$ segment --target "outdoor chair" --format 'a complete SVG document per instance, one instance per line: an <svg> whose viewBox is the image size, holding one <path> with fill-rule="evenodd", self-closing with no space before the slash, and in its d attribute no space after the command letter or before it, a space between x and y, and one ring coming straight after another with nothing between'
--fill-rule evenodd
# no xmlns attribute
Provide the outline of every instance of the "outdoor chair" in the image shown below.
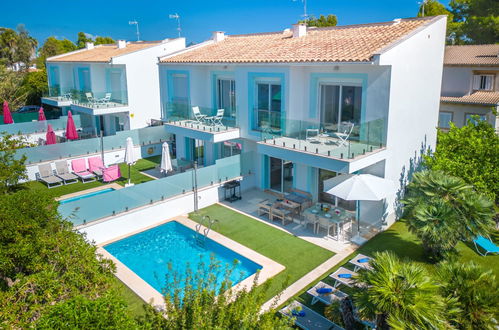
<svg viewBox="0 0 499 330"><path fill-rule="evenodd" d="M355 272L343 267L341 267L333 273L328 276L335 280L334 288L340 286L338 285L343 284L349 287L353 287L355 284L354 276L355 278L358 274Z"/></svg>
<svg viewBox="0 0 499 330"><path fill-rule="evenodd" d="M78 182L78 177L69 171L67 161L63 160L55 162L56 170L56 176L62 179L65 185L69 184L76 183Z"/></svg>
<svg viewBox="0 0 499 330"><path fill-rule="evenodd" d="M218 108L217 113L215 116L207 117L205 119L206 121L210 121L211 125L214 126L223 126L222 120L224 115L224 109L219 109Z"/></svg>
<svg viewBox="0 0 499 330"><path fill-rule="evenodd" d="M86 183L96 181L96 176L90 172L89 172L87 168L85 158L80 158L82 159L78 159L72 160L71 165L72 163L72 169L75 175L77 175L82 181L82 183Z"/></svg>
<svg viewBox="0 0 499 330"><path fill-rule="evenodd" d="M193 105L192 110L195 120L198 122L196 123L202 124L206 122L206 118L207 116L203 114L202 115L198 106L194 106Z"/></svg>
<svg viewBox="0 0 499 330"><path fill-rule="evenodd" d="M493 254L499 254L499 247L493 243L493 241L488 237L479 236L473 240L473 242L477 251L480 255L485 256L490 253ZM484 253L480 251L479 247L485 251Z"/></svg>
<svg viewBox="0 0 499 330"><path fill-rule="evenodd" d="M40 164L42 165L38 165L38 171L40 171L36 174L38 180L46 184L48 188L51 188L63 185L63 180L60 178L54 175L54 171L52 169L51 164Z"/></svg>
<svg viewBox="0 0 499 330"><path fill-rule="evenodd" d="M89 171L96 175L99 178L101 178L103 174L103 170L105 167L103 163L102 158L99 156L94 156L96 157L92 157L88 158L88 167Z"/></svg>
<svg viewBox="0 0 499 330"><path fill-rule="evenodd" d="M110 102L112 94L110 93L105 93L105 97L103 98L98 99L97 102L97 103L102 104L108 104Z"/></svg>
<svg viewBox="0 0 499 330"><path fill-rule="evenodd" d="M311 143L320 143L320 140L318 139L319 135L319 129L306 129L306 141L310 142Z"/></svg>
<svg viewBox="0 0 499 330"><path fill-rule="evenodd" d="M121 176L119 165L113 165L103 169L103 174L102 181L105 182L110 182L118 180Z"/></svg>
<svg viewBox="0 0 499 330"><path fill-rule="evenodd" d="M272 203L267 200L269 199L266 199L257 204L258 208L257 212L259 216L266 215L270 220L271 216L271 211Z"/></svg>
<svg viewBox="0 0 499 330"><path fill-rule="evenodd" d="M276 207L272 207L271 210L271 214L270 216L272 221L279 220L281 220L282 225L284 226L287 220L288 221L293 222L293 219L292 212L281 207L282 206L278 206Z"/></svg>
<svg viewBox="0 0 499 330"><path fill-rule="evenodd" d="M348 140L352 132L355 125L352 123L348 122L344 122L344 123L339 124L339 131L333 134L339 139L338 143L338 146L345 146L348 144Z"/></svg>
<svg viewBox="0 0 499 330"><path fill-rule="evenodd" d="M329 236L331 227L332 228L336 228L336 224L335 223L331 223L327 218L320 216L318 218L318 222L317 224L318 228L317 232L318 231L321 229L322 229L326 230L327 236Z"/></svg>
<svg viewBox="0 0 499 330"><path fill-rule="evenodd" d="M86 92L85 95L87 99L87 102L91 104L95 104L97 102L95 98L94 98L92 93L90 92Z"/></svg>
<svg viewBox="0 0 499 330"><path fill-rule="evenodd" d="M295 300L293 302L279 311L282 315L295 318L294 322L296 326L300 327L300 328L305 330L318 329L329 329L338 330L343 328L321 315L302 304Z"/></svg>
<svg viewBox="0 0 499 330"><path fill-rule="evenodd" d="M356 273L359 269L372 270L372 265L371 267L370 262L374 259L372 258L362 254L357 254L354 258L350 259L349 262L350 264L354 265L354 270Z"/></svg>
<svg viewBox="0 0 499 330"><path fill-rule="evenodd" d="M311 303L312 305L319 301L327 305L331 305L335 301L339 301L343 299L349 295L335 288L330 285L320 281L313 287L306 292L311 295L312 299Z"/></svg>

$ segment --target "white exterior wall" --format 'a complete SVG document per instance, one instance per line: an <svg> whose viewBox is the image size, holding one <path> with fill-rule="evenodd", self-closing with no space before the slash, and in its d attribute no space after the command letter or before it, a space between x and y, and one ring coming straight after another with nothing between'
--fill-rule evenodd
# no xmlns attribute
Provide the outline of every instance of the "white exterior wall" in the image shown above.
<svg viewBox="0 0 499 330"><path fill-rule="evenodd" d="M445 39L446 19L442 18L426 27L381 55L379 61L380 65L391 65L390 99L387 138L387 147L388 155L386 160L385 177L400 184L401 177L408 178L421 159L422 154L427 148L434 149L436 142L436 130L438 117ZM394 198L388 200L389 213L392 213L390 209L395 207Z"/></svg>

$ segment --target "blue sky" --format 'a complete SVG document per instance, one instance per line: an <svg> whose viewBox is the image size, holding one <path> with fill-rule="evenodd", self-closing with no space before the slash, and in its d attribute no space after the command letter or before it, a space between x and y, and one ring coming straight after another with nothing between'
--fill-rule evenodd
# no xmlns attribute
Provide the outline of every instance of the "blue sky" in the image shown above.
<svg viewBox="0 0 499 330"><path fill-rule="evenodd" d="M177 13L181 16L182 35L189 41L200 42L209 38L212 31L219 30L232 34L277 31L289 27L298 20L303 13L303 5L301 0L215 0L209 1L191 0L159 1L137 0L64 0L35 1L29 0L20 4L14 1L5 2L2 6L0 26L15 28L19 23L23 23L34 37L41 42L50 36L75 40L77 32L82 31L94 35L110 36L116 39L136 40L135 27L128 24L129 20L136 19L139 23L142 40L158 40L177 36L176 22L168 18L169 14ZM376 22L415 16L418 9L418 0L307 0L309 14L336 14L340 25Z"/></svg>

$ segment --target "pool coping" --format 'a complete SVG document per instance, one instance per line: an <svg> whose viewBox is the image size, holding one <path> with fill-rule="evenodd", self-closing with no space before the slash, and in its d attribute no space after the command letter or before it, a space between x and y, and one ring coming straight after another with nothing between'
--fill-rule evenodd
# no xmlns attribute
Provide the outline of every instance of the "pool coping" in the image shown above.
<svg viewBox="0 0 499 330"><path fill-rule="evenodd" d="M114 190L118 190L124 188L124 187L116 183L112 183L108 184L84 190L60 196L55 198L56 201L58 201L70 198L76 197L90 193L96 192L102 190L113 188Z"/></svg>
<svg viewBox="0 0 499 330"><path fill-rule="evenodd" d="M97 247L97 253L107 259L111 259L116 265L116 271L115 276L144 301L151 304L156 307L164 309L165 307L163 295L116 258L103 248L104 246L122 239L172 221L176 221L181 224L195 231L198 223L191 220L184 216L177 217L160 221L150 226L144 227L139 230L122 235L101 243ZM230 239L211 229L209 233L208 237L217 243L258 264L263 267L258 274L257 286L261 284L284 270L284 266L265 256L237 242ZM245 289L249 290L252 286L257 274L255 273L232 287L233 292ZM207 228L201 224L201 230Z"/></svg>

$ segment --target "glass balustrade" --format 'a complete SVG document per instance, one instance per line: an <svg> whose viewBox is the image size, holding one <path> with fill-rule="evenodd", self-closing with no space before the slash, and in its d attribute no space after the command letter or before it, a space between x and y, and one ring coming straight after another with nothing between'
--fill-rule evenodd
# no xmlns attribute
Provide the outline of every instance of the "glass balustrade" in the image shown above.
<svg viewBox="0 0 499 330"><path fill-rule="evenodd" d="M16 123L7 125L2 125L0 128L0 132L5 132L9 134L16 135L25 135L30 134L47 132L48 124L50 124L54 131L61 130L65 130L67 123L67 116L62 116L57 119L54 119L42 121L35 120L37 121ZM73 115L73 118L76 128L80 128L81 126L80 115ZM38 114L35 115L38 116Z"/></svg>

